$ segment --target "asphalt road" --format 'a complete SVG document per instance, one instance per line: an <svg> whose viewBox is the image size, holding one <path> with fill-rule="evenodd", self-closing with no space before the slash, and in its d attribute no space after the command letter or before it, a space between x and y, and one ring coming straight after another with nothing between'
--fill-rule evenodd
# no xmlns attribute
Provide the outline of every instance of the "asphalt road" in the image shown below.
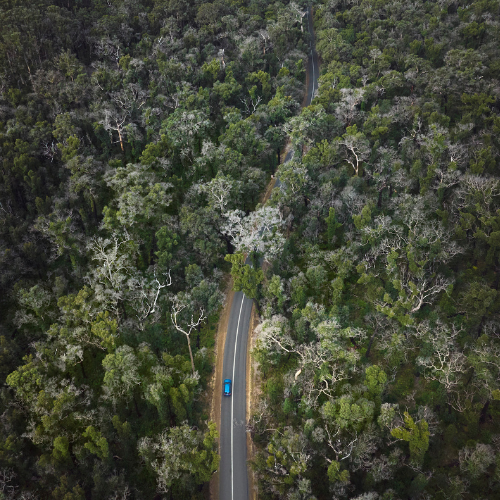
<svg viewBox="0 0 500 500"><path fill-rule="evenodd" d="M315 47L315 43L313 27L313 21L311 13L311 9L309 6L308 23L308 29L310 36L310 51L307 70L309 78L308 80L307 97L306 106L310 105L315 92L318 88L319 66L319 59Z"/></svg>
<svg viewBox="0 0 500 500"><path fill-rule="evenodd" d="M219 499L224 500L247 500L249 493L247 466L246 421L246 354L251 311L253 302L241 292L235 292L230 314L224 352L223 371L223 379L233 379L232 396L228 397L223 396L221 404L221 425L220 448L221 457L220 470Z"/></svg>
<svg viewBox="0 0 500 500"><path fill-rule="evenodd" d="M223 396L221 404L220 451L221 456L219 482L219 500L247 500L249 496L249 487L247 465L246 423L246 358L250 318L252 306L252 300L247 298L242 292L235 292L229 319L224 351L223 370L223 379L231 379L233 383L232 396L228 397ZM317 80L319 73L319 66L314 44L312 19L309 7L308 27L311 38L310 54L308 64L308 83L306 105L309 105L317 87ZM293 154L289 152L285 158L285 162L290 160ZM280 185L278 178L275 188ZM222 387L217 389L223 391Z"/></svg>

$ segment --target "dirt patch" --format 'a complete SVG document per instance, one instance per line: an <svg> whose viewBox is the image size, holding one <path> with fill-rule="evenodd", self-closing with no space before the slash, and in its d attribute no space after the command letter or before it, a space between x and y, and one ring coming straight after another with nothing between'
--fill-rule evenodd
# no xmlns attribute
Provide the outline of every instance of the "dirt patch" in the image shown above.
<svg viewBox="0 0 500 500"><path fill-rule="evenodd" d="M269 199L272 193L272 191L276 182L276 178L272 177L266 188L266 190L263 195L260 201L262 205L266 203Z"/></svg>
<svg viewBox="0 0 500 500"><path fill-rule="evenodd" d="M210 381L208 388L209 393L206 398L210 401L210 420L216 423L217 430L220 436L221 410L221 405L222 391L217 389L222 387L222 382L223 364L225 344L228 326L228 322L234 297L233 284L233 280L229 277L225 290L225 295L226 299L219 319L215 343L214 353L215 359L215 369ZM212 476L209 487L210 499L215 500L219 499L219 471Z"/></svg>
<svg viewBox="0 0 500 500"><path fill-rule="evenodd" d="M255 345L256 335L255 330L260 321L255 305L253 306L249 328L247 351L246 376L247 407L246 412L248 425L253 409L253 406L260 396L260 382L258 379L258 364L252 359L251 352ZM249 500L258 500L258 489L254 471L248 466L249 496ZM249 432L247 432L247 460L252 460L256 452L256 448Z"/></svg>
<svg viewBox="0 0 500 500"><path fill-rule="evenodd" d="M312 57L311 60L308 56L308 62L306 72L306 76L305 91L302 103L301 104L301 109L302 109L308 105L307 103L308 99L310 79L310 74L313 62L312 61Z"/></svg>

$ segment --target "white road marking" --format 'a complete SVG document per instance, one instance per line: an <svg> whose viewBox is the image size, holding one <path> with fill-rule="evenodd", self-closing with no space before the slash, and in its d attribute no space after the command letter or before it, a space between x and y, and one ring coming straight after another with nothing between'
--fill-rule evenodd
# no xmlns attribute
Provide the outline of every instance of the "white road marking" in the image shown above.
<svg viewBox="0 0 500 500"><path fill-rule="evenodd" d="M315 84L315 80L314 61L314 54L312 49L311 51L312 68L313 76L312 86L311 99L311 103L313 99L314 98Z"/></svg>
<svg viewBox="0 0 500 500"><path fill-rule="evenodd" d="M231 397L231 499L233 500L234 496L234 477L233 454L233 441L234 419L233 415L234 411L234 394ZM235 343L233 363L233 377L232 382L233 390L233 394L234 392L235 362L236 358L237 345L239 328L242 309L243 303L244 303L245 295L243 294L242 300L240 308L237 326L236 338Z"/></svg>
<svg viewBox="0 0 500 500"><path fill-rule="evenodd" d="M315 67L314 60L314 47L312 39L310 43L311 45L311 59L313 75L312 88L311 101L311 103L314 97L315 85L315 70L314 65ZM312 18L313 17L307 16L310 17L310 23L312 23ZM310 30L311 38L312 36L312 30ZM312 12L311 8L308 14Z"/></svg>

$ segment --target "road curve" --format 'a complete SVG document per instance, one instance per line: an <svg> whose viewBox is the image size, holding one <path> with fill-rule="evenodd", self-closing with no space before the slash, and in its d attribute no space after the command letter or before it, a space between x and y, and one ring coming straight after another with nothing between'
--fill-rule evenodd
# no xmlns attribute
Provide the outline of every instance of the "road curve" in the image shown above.
<svg viewBox="0 0 500 500"><path fill-rule="evenodd" d="M246 359L250 319L253 302L241 292L235 292L230 313L224 350L223 369L222 379L229 379L233 380L232 397L222 397L221 408L220 449L219 500L247 500L249 496L249 488L247 464L246 425ZM318 59L315 48L311 9L309 6L308 17L308 28L310 36L310 51L307 70L308 74L306 106L310 104L316 90L319 71ZM289 161L292 153L288 153L284 161ZM215 390L224 390L221 386Z"/></svg>
<svg viewBox="0 0 500 500"><path fill-rule="evenodd" d="M310 105L315 93L318 88L319 66L319 59L316 51L313 24L312 10L310 6L308 9L308 31L310 36L309 45L310 53L309 55L307 73L308 71L307 99L305 104L306 106Z"/></svg>

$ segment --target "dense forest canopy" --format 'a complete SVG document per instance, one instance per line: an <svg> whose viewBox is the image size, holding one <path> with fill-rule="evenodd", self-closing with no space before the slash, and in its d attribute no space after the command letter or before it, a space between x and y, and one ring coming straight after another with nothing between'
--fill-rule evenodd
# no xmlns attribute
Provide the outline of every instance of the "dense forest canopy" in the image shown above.
<svg viewBox="0 0 500 500"><path fill-rule="evenodd" d="M297 112L304 93L307 36L301 29L301 10L296 3L255 1L113 0L0 0L0 8L0 370L0 498L110 499L203 498L203 486L218 467L216 426L209 421L205 391L211 371L216 319L223 300L221 280L230 267L223 257L234 251L231 228L253 210L278 161L286 139L285 120Z"/></svg>
<svg viewBox="0 0 500 500"><path fill-rule="evenodd" d="M303 26L307 2L143 0L0 1L0 499L89 499L202 498L218 464L216 427L209 419L205 393L212 370L215 327L223 300L224 278L231 269L235 287L255 299L262 320L253 356L259 365L261 388L248 426L258 450L252 461L262 499L496 499L500 494L500 201L499 149L500 1L313 1L316 46L322 66L318 89L311 105L302 109L310 38ZM263 207L258 203L270 176L276 172L281 184ZM282 164L288 138L293 159ZM255 267L244 264L249 251Z"/></svg>
<svg viewBox="0 0 500 500"><path fill-rule="evenodd" d="M281 256L270 263L260 295L261 323L254 355L259 360L263 395L251 421L252 434L260 450L254 460L262 499L492 499L500 497L500 201L499 148L500 6L497 0L467 1L332 0L315 3L316 46L321 60L320 86L312 105L286 122L295 155L277 171L284 184L272 195L271 206L280 210L287 236Z"/></svg>

